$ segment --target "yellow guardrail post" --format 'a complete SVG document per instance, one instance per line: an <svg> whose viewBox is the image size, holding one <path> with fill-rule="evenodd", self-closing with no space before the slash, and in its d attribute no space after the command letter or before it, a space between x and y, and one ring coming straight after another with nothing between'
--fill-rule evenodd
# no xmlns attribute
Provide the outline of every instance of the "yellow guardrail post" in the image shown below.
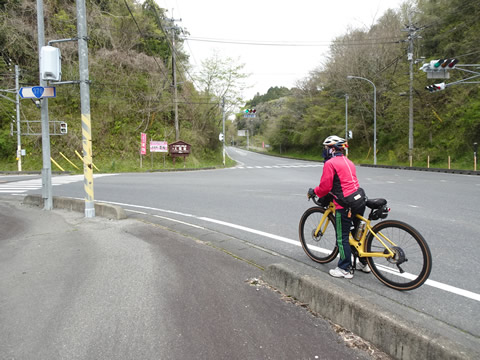
<svg viewBox="0 0 480 360"><path fill-rule="evenodd" d="M61 152L58 153L73 166L78 170L80 170L80 168L78 167L71 161Z"/></svg>
<svg viewBox="0 0 480 360"><path fill-rule="evenodd" d="M83 163L83 157L79 154L77 150L75 150L76 155L82 160ZM92 161L91 164L97 171L100 171L95 165Z"/></svg>
<svg viewBox="0 0 480 360"><path fill-rule="evenodd" d="M62 171L66 171L51 157L50 156L51 161Z"/></svg>

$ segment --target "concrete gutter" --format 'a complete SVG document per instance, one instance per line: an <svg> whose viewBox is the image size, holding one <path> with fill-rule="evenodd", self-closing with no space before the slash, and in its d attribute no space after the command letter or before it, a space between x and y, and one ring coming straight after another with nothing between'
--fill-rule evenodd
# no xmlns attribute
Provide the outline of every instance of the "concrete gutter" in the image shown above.
<svg viewBox="0 0 480 360"><path fill-rule="evenodd" d="M119 220L127 218L126 213L123 208L118 206L104 203L94 203L95 211L95 215L111 219ZM85 212L85 201L80 199L71 198L63 197L57 197L53 196L53 208L65 209L70 211ZM29 205L33 205L43 207L44 203L44 200L41 195L28 195L24 198L23 203Z"/></svg>
<svg viewBox="0 0 480 360"><path fill-rule="evenodd" d="M356 294L346 291L329 281L316 276L304 275L283 264L272 264L267 267L263 276L264 280L284 293L308 305L311 310L365 339L396 359L415 360L421 359L434 360L480 359L479 349L469 349L448 339L431 330L426 329L406 320L398 315L388 311Z"/></svg>

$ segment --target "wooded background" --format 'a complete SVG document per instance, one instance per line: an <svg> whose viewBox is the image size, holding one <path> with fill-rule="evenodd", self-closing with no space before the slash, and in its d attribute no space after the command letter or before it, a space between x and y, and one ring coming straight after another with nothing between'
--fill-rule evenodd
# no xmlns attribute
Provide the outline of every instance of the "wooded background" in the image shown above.
<svg viewBox="0 0 480 360"><path fill-rule="evenodd" d="M480 2L476 0L428 0L408 1L399 9L388 10L372 27L349 29L331 43L329 58L319 60L318 67L292 89L273 87L249 100L241 97L245 77L242 64L215 56L204 62L201 70L193 74L183 43L184 33L172 30L166 11L150 0L139 3L131 0L88 0L87 6L92 132L94 161L138 158L140 133L146 132L149 140L175 141L172 66L172 50L176 55L180 139L192 144L193 159L221 161L221 143L217 136L222 130L222 99L225 98L227 115L236 111L238 120L228 126L227 141L236 140L237 129L249 129L253 142L268 144L277 152L309 155L320 158L322 140L330 134L345 135L345 94L348 94L348 124L354 135L350 142L350 155L359 161L371 162L373 158L373 88L367 81L347 79L347 75L364 77L373 82L377 90L377 154L379 163L404 163L408 160L409 92L408 32L403 29L414 24L420 37L414 40L414 59L458 58L460 64L480 64ZM458 165L466 166L472 162L474 142L480 141L480 101L478 84L459 84L431 94L424 87L442 81L427 79L420 62L414 65L414 162L424 164L428 155L432 164L445 162L450 155ZM21 87L38 85L38 57L36 0L0 0L0 89L14 89L14 65L19 65L21 72ZM68 135L51 137L52 156L82 150L79 85L60 85L57 89L57 97L49 102L50 119L68 122ZM73 0L45 0L45 39L50 40L76 37L76 8ZM15 104L0 97L0 157L4 163L15 163L16 136L10 136L10 125L15 116ZM76 42L60 43L62 57L62 80L78 80L78 51ZM23 136L22 144L30 157L38 162L41 145L41 136ZM32 102L21 100L21 120L39 120L40 112ZM256 118L243 118L242 108L257 108ZM450 82L469 76L458 70L451 70ZM30 166L41 168L41 163Z"/></svg>

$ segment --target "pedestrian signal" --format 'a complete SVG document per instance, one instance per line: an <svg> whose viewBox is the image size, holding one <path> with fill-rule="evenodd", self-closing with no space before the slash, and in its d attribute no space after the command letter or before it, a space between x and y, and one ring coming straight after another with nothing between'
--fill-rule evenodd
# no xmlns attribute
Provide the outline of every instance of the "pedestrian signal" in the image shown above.
<svg viewBox="0 0 480 360"><path fill-rule="evenodd" d="M444 83L439 83L437 84L429 85L425 87L425 89L431 92L435 92L437 91L444 90L446 86L446 84Z"/></svg>
<svg viewBox="0 0 480 360"><path fill-rule="evenodd" d="M61 122L60 125L60 133L63 134L67 134L68 130L68 126L67 123L63 122Z"/></svg>

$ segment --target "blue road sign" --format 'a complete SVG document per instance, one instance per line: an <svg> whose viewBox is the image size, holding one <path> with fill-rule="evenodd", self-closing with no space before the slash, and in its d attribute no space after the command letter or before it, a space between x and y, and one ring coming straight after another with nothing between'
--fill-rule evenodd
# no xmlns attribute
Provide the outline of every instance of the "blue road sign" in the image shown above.
<svg viewBox="0 0 480 360"><path fill-rule="evenodd" d="M33 87L24 87L20 88L19 93L20 97L23 98L34 98L38 99L43 98L47 98L56 97L56 88L54 87L48 87L37 86Z"/></svg>

